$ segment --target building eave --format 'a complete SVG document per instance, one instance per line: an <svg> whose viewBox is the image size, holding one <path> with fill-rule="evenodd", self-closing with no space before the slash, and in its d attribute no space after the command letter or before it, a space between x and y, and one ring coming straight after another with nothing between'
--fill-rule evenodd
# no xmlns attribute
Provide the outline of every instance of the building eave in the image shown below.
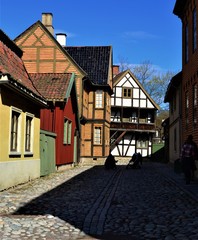
<svg viewBox="0 0 198 240"><path fill-rule="evenodd" d="M0 75L0 85L2 85L13 90L13 91L17 92L27 98L42 106L43 107L47 107L47 101L43 98L37 95L27 88L21 84L17 81L11 78L7 75Z"/></svg>

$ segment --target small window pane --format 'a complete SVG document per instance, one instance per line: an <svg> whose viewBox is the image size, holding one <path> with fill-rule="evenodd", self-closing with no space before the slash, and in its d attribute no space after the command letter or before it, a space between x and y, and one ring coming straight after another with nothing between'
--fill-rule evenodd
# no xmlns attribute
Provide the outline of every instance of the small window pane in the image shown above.
<svg viewBox="0 0 198 240"><path fill-rule="evenodd" d="M25 151L31 151L31 134L32 122L32 118L27 116L26 119L26 136L25 147Z"/></svg>
<svg viewBox="0 0 198 240"><path fill-rule="evenodd" d="M101 127L95 127L94 136L94 143L97 144L101 144Z"/></svg>
<svg viewBox="0 0 198 240"><path fill-rule="evenodd" d="M96 91L96 101L95 99L96 103L94 104L96 104L96 108L102 108L103 104L102 97L103 97L102 92L103 91L100 90Z"/></svg>
<svg viewBox="0 0 198 240"><path fill-rule="evenodd" d="M13 111L12 112L11 127L11 136L10 151L17 151L18 143L18 135L19 119L20 113Z"/></svg>

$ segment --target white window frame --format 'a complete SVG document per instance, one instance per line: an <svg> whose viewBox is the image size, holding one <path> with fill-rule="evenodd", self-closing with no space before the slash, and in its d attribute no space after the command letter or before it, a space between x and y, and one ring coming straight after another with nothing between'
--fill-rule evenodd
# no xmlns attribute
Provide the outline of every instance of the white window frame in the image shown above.
<svg viewBox="0 0 198 240"><path fill-rule="evenodd" d="M22 116L22 110L12 106L11 108L10 121L10 131L9 136L10 134L9 145L9 155L21 155L21 132ZM17 121L17 126L14 127L18 128L14 130L16 131L15 135L17 135L16 138L16 140L14 140L13 126L12 123L13 119L13 115L14 113L18 114ZM13 145L16 145L14 148Z"/></svg>
<svg viewBox="0 0 198 240"><path fill-rule="evenodd" d="M95 126L94 129L94 144L97 145L101 145L102 143L102 127L100 126Z"/></svg>
<svg viewBox="0 0 198 240"><path fill-rule="evenodd" d="M95 107L98 108L102 108L103 106L103 91L101 90L97 90L95 93Z"/></svg>
<svg viewBox="0 0 198 240"><path fill-rule="evenodd" d="M25 117L25 123L24 134L25 132L24 140L25 138L24 143L24 151L25 155L33 154L34 138L34 115L30 113L26 112ZM31 119L30 133L28 134L30 135L29 138L29 146L30 144L29 151L26 147L27 141L27 119Z"/></svg>

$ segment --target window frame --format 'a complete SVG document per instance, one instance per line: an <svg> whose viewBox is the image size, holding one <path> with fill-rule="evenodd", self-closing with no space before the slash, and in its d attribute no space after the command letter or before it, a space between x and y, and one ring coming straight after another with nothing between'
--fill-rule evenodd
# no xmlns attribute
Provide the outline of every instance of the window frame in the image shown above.
<svg viewBox="0 0 198 240"><path fill-rule="evenodd" d="M66 145L71 145L72 139L72 121L67 118L64 118L64 122L63 125L64 123L63 132L63 144Z"/></svg>
<svg viewBox="0 0 198 240"><path fill-rule="evenodd" d="M137 148L143 149L147 149L148 147L148 140L137 140Z"/></svg>
<svg viewBox="0 0 198 240"><path fill-rule="evenodd" d="M128 87L123 87L122 90L122 97L125 98L130 98L131 99L133 95L132 92L132 88Z"/></svg>
<svg viewBox="0 0 198 240"><path fill-rule="evenodd" d="M186 24L185 29L185 62L186 64L189 60L189 34L188 36L189 33L188 24Z"/></svg>
<svg viewBox="0 0 198 240"><path fill-rule="evenodd" d="M21 133L22 115L22 110L15 107L11 107L10 125L10 138L9 151L9 155L21 155L21 150L20 152L21 146ZM16 116L16 120L15 118Z"/></svg>
<svg viewBox="0 0 198 240"><path fill-rule="evenodd" d="M95 95L95 108L103 108L103 91L101 90L96 90Z"/></svg>
<svg viewBox="0 0 198 240"><path fill-rule="evenodd" d="M185 93L185 122L186 130L188 128L189 122L189 93L187 90Z"/></svg>
<svg viewBox="0 0 198 240"><path fill-rule="evenodd" d="M197 122L197 107L198 101L197 103L198 99L198 87L196 83L193 87L193 121L194 127L196 126Z"/></svg>
<svg viewBox="0 0 198 240"><path fill-rule="evenodd" d="M30 113L26 112L25 121L25 142L24 147L25 155L29 154L33 154L34 134L34 115ZM28 123L27 125L28 121L30 124L29 129L28 127ZM30 123L29 121L30 119ZM27 146L28 144L28 148Z"/></svg>
<svg viewBox="0 0 198 240"><path fill-rule="evenodd" d="M102 126L94 126L94 145L102 145Z"/></svg>

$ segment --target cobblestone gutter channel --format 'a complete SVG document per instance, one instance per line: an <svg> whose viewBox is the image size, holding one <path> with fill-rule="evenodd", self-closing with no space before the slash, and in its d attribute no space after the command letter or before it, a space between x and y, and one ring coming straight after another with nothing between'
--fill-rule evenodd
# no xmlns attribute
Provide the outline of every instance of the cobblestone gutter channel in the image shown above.
<svg viewBox="0 0 198 240"><path fill-rule="evenodd" d="M103 232L103 227L106 219L106 215L109 208L118 184L120 179L123 172L123 170L117 170L102 192L101 193L99 197L90 210L84 221L83 231L92 234L101 235Z"/></svg>

